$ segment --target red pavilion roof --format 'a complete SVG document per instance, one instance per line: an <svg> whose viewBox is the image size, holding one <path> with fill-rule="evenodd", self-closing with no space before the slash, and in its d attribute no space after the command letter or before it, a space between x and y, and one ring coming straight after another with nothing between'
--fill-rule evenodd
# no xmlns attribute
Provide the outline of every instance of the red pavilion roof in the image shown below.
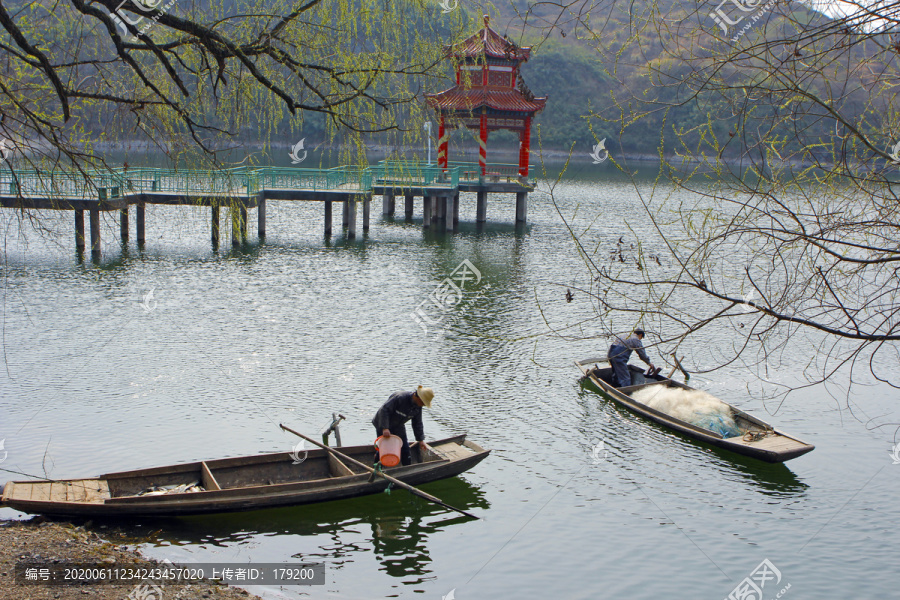
<svg viewBox="0 0 900 600"><path fill-rule="evenodd" d="M471 111L486 106L492 109L504 111L513 111L535 113L543 110L548 98L530 98L517 89L504 89L477 87L468 89L457 86L436 94L426 94L425 97L428 104L436 110L464 110Z"/></svg>
<svg viewBox="0 0 900 600"><path fill-rule="evenodd" d="M519 61L526 61L530 58L531 47L520 47L490 28L489 23L489 17L485 14L484 19L485 27L481 30L465 40L456 44L445 46L445 52L448 57L467 58L473 58L483 55L494 58Z"/></svg>

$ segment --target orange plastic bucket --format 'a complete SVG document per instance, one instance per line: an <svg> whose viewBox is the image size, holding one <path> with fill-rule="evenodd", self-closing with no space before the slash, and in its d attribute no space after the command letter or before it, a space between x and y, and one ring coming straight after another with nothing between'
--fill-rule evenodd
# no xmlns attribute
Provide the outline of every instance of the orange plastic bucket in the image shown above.
<svg viewBox="0 0 900 600"><path fill-rule="evenodd" d="M399 465L401 460L400 455L402 445L402 441L400 437L395 434L388 438L381 436L376 439L375 446L378 450L380 463L385 467L393 467Z"/></svg>

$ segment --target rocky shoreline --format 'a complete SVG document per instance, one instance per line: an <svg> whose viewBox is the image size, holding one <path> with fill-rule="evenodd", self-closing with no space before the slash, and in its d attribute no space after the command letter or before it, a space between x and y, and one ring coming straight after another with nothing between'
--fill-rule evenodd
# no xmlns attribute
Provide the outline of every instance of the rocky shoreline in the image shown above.
<svg viewBox="0 0 900 600"><path fill-rule="evenodd" d="M0 521L0 597L6 600L82 600L87 597L97 600L250 600L259 598L243 590L212 581L187 585L171 584L156 588L138 585L53 586L16 583L15 570L17 562L28 561L44 563L88 563L123 567L137 563L158 562L144 557L129 546L134 543L121 531L104 525L96 526L89 522L79 526L66 522L57 522L38 517L27 521Z"/></svg>

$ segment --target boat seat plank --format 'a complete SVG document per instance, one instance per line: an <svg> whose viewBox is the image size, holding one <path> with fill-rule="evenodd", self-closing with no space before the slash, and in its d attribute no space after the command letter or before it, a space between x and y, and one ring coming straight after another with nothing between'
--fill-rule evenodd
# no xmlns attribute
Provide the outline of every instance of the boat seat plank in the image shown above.
<svg viewBox="0 0 900 600"><path fill-rule="evenodd" d="M351 476L355 474L346 464L333 455L329 454L328 457L328 461L330 472L332 477L336 477Z"/></svg>
<svg viewBox="0 0 900 600"><path fill-rule="evenodd" d="M13 482L7 482L2 489L2 495L0 495L0 502L2 502L10 499L13 497L16 484Z"/></svg>
<svg viewBox="0 0 900 600"><path fill-rule="evenodd" d="M28 492L27 495L30 500L50 501L51 497L51 482L45 482L43 483L34 483L27 485ZM21 496L25 496L25 493L20 492Z"/></svg>
<svg viewBox="0 0 900 600"><path fill-rule="evenodd" d="M30 483L25 483L21 482L17 483L12 482L8 482L4 488L3 499L8 501L15 500L30 500L32 492L31 485Z"/></svg>
<svg viewBox="0 0 900 600"><path fill-rule="evenodd" d="M67 483L59 482L52 482L50 485L50 496L49 500L55 502L67 502L67 497L68 487Z"/></svg>
<svg viewBox="0 0 900 600"><path fill-rule="evenodd" d="M206 462L201 462L201 486L207 490L221 490L221 487L211 472L211 471Z"/></svg>
<svg viewBox="0 0 900 600"><path fill-rule="evenodd" d="M68 483L66 493L66 499L70 502L82 502L86 500L87 493L86 488L88 481L84 480L74 480Z"/></svg>
<svg viewBox="0 0 900 600"><path fill-rule="evenodd" d="M107 481L93 479L91 480L84 480L85 502L102 503L111 497Z"/></svg>
<svg viewBox="0 0 900 600"><path fill-rule="evenodd" d="M436 447L432 447L437 455L444 459L453 460L466 457L472 454L469 450L458 444L452 443L454 444L447 444Z"/></svg>
<svg viewBox="0 0 900 600"><path fill-rule="evenodd" d="M781 451L799 448L807 445L785 436L779 435L768 436L760 440L754 441L748 441L740 437L728 438L728 441L746 446L750 446L761 449L773 451Z"/></svg>
<svg viewBox="0 0 900 600"><path fill-rule="evenodd" d="M419 444L413 449L414 453L414 457L418 457L418 462L423 463L427 462L438 461L442 459L432 448L426 449L422 448Z"/></svg>

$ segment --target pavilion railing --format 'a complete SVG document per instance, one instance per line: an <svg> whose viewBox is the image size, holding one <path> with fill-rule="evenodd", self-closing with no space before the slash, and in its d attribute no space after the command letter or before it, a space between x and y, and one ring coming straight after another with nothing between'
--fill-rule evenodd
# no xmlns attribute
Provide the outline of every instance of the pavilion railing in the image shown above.
<svg viewBox="0 0 900 600"><path fill-rule="evenodd" d="M458 167L461 171L463 181L477 181L481 182L486 181L497 181L504 180L508 182L518 182L520 179L518 164L504 163L486 163L485 175L482 175L480 163L476 162L449 162L449 167ZM529 165L529 173L534 167Z"/></svg>

